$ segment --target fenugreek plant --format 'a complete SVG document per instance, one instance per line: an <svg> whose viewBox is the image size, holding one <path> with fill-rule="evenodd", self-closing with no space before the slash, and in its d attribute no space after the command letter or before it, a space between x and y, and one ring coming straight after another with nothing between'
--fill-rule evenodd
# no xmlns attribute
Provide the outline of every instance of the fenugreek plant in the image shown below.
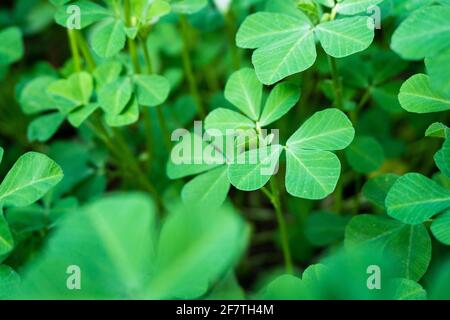
<svg viewBox="0 0 450 320"><path fill-rule="evenodd" d="M450 299L450 63L450 2L446 0L123 0L15 0L0 7L0 195L0 299L443 299Z"/></svg>

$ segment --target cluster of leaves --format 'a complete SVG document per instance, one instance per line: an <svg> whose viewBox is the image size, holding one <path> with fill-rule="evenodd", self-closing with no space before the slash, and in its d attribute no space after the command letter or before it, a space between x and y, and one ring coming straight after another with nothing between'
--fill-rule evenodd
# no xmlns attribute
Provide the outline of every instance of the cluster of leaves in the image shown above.
<svg viewBox="0 0 450 320"><path fill-rule="evenodd" d="M45 299L246 299L450 299L449 249L450 241L450 80L449 0L105 0L19 0L0 10L0 146L1 175L0 194L0 298ZM367 283L373 266L381 270L381 289L371 290ZM81 290L69 290L73 270L80 270ZM185 127L178 143L172 145L171 132ZM202 120L207 133L198 132L193 120ZM66 48L53 52L39 41L50 43L53 49L66 42ZM382 30L375 30L376 19L381 19Z"/></svg>

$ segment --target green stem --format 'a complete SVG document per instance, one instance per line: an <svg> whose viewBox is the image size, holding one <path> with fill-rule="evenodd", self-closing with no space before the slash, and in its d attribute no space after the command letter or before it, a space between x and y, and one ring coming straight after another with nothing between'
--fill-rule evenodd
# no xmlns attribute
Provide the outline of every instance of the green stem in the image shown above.
<svg viewBox="0 0 450 320"><path fill-rule="evenodd" d="M86 62L89 72L93 72L96 67L96 64L88 45L87 44L81 32L77 30L76 35L76 39L80 49Z"/></svg>
<svg viewBox="0 0 450 320"><path fill-rule="evenodd" d="M135 42L133 38L128 38L128 49L135 73L141 73L141 70L137 51L137 47ZM125 20L126 24L128 27L132 27L131 7L130 0L124 0L124 8Z"/></svg>
<svg viewBox="0 0 450 320"><path fill-rule="evenodd" d="M80 73L82 69L81 65L81 61L77 43L76 38L76 34L74 29L67 29L67 30L69 41L71 51L74 64L75 71Z"/></svg>
<svg viewBox="0 0 450 320"><path fill-rule="evenodd" d="M227 33L228 36L229 46L231 50L232 60L234 71L239 70L240 66L240 57L238 49L235 43L236 28L235 25L236 25L233 13L230 8L228 12L226 12L224 16Z"/></svg>
<svg viewBox="0 0 450 320"><path fill-rule="evenodd" d="M145 40L144 39L140 39L141 43L141 46L144 54L145 64L146 62L147 72L148 74L152 74L153 72L153 67L149 51Z"/></svg>
<svg viewBox="0 0 450 320"><path fill-rule="evenodd" d="M335 103L336 107L342 110L344 109L343 96L342 85L341 80L339 76L337 68L336 61L333 57L329 56L327 56L332 76L334 93L335 99Z"/></svg>
<svg viewBox="0 0 450 320"><path fill-rule="evenodd" d="M358 115L361 110L366 104L369 100L372 94L372 88L373 87L369 86L361 98L358 104L355 108L350 114L352 122L355 123L356 123L358 116Z"/></svg>
<svg viewBox="0 0 450 320"><path fill-rule="evenodd" d="M199 115L202 120L205 116L205 110L200 95L196 78L194 74L190 57L190 46L189 31L189 27L187 19L184 15L180 15L180 20L181 30L183 41L182 59L185 73L187 78L190 91L193 96L194 97Z"/></svg>
<svg viewBox="0 0 450 320"><path fill-rule="evenodd" d="M279 229L284 260L286 271L287 273L292 274L293 272L293 265L292 258L289 245L289 241L286 223L282 212L279 191L276 183L275 176L270 180L271 190L272 192L269 191L264 187L261 189L263 192L271 202L275 210L275 212Z"/></svg>

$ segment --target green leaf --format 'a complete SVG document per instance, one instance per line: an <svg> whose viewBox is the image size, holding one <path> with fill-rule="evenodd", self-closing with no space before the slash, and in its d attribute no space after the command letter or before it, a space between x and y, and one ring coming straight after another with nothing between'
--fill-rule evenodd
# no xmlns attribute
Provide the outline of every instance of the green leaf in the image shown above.
<svg viewBox="0 0 450 320"><path fill-rule="evenodd" d="M22 40L22 33L20 29L16 27L11 27L0 31L0 66L5 65L9 65L21 59L24 53L23 41Z"/></svg>
<svg viewBox="0 0 450 320"><path fill-rule="evenodd" d="M260 189L267 183L278 168L278 161L283 149L281 145L271 145L269 146L250 150L238 155L236 160L228 166L228 178L231 184L240 190L249 191Z"/></svg>
<svg viewBox="0 0 450 320"><path fill-rule="evenodd" d="M339 1L336 5L335 9L339 14L348 15L354 15L360 13L367 13L368 9L372 6L376 5L380 3L385 0L343 0Z"/></svg>
<svg viewBox="0 0 450 320"><path fill-rule="evenodd" d="M435 154L434 159L436 163L437 166L443 174L449 178L450 178L450 139L446 139L441 149Z"/></svg>
<svg viewBox="0 0 450 320"><path fill-rule="evenodd" d="M450 51L448 48L446 51L438 53L437 55L431 57L427 57L425 60L426 69L430 77L430 83L433 88L450 98L450 64L448 64L448 56L450 55Z"/></svg>
<svg viewBox="0 0 450 320"><path fill-rule="evenodd" d="M58 112L55 112L41 116L35 119L29 124L27 132L28 141L32 142L37 141L41 142L45 142L49 140L57 131L65 120L65 116Z"/></svg>
<svg viewBox="0 0 450 320"><path fill-rule="evenodd" d="M192 14L197 12L204 8L207 4L207 0L172 0L170 3L171 6L173 11L177 13L186 14Z"/></svg>
<svg viewBox="0 0 450 320"><path fill-rule="evenodd" d="M450 245L450 210L447 211L440 215L432 222L431 227L431 231L435 238L439 241L446 245Z"/></svg>
<svg viewBox="0 0 450 320"><path fill-rule="evenodd" d="M123 49L125 45L126 39L125 27L122 20L108 19L93 32L91 42L92 47L95 53L101 57L106 58L113 57Z"/></svg>
<svg viewBox="0 0 450 320"><path fill-rule="evenodd" d="M245 246L248 234L248 227L231 207L225 206L214 211L189 207L175 211L173 214L169 215L162 229L158 244L158 253L152 278L146 292L145 298L152 299L188 299L197 298L205 294L210 286L230 270L237 261Z"/></svg>
<svg viewBox="0 0 450 320"><path fill-rule="evenodd" d="M60 25L65 28L70 27L73 23L71 16L73 16L74 12L68 9L73 6L77 6L79 8L80 16L80 29L86 28L86 27L111 15L107 8L99 5L94 2L81 0L82 1L76 1L64 6L59 7L55 14L55 21Z"/></svg>
<svg viewBox="0 0 450 320"><path fill-rule="evenodd" d="M6 265L0 265L0 299L2 300L10 298L16 293L19 288L20 282L20 277L13 269Z"/></svg>
<svg viewBox="0 0 450 320"><path fill-rule="evenodd" d="M201 173L212 169L224 164L226 160L224 155L219 152L212 153L203 151L217 148L214 145L205 141L201 136L192 133L188 133L180 137L179 142L172 148L171 153L167 167L167 174L170 179L176 179Z"/></svg>
<svg viewBox="0 0 450 320"><path fill-rule="evenodd" d="M351 167L356 171L360 173L368 173L373 172L379 169L382 165L384 161L384 152L382 146L378 143L376 139L366 136L368 137L359 137L355 138L351 145L345 150L345 155L348 162ZM366 151L370 150L370 152Z"/></svg>
<svg viewBox="0 0 450 320"><path fill-rule="evenodd" d="M137 91L137 96L139 104L144 106L153 107L161 104L166 101L169 94L170 88L169 82L165 77L157 75L134 75L134 81L136 85Z"/></svg>
<svg viewBox="0 0 450 320"><path fill-rule="evenodd" d="M345 57L364 50L368 48L372 42L374 37L374 30L368 27L367 21L368 17L354 17L350 18L346 18L323 23L319 24L316 28L316 34L325 52L332 57L339 58Z"/></svg>
<svg viewBox="0 0 450 320"><path fill-rule="evenodd" d="M47 91L57 103L61 112L66 113L70 112L75 108L89 103L93 90L93 80L91 75L86 72L80 72L72 75L67 79L58 80L49 85Z"/></svg>
<svg viewBox="0 0 450 320"><path fill-rule="evenodd" d="M97 88L100 89L105 85L112 82L117 79L120 75L122 71L122 64L119 62L112 61L108 61L103 63L96 68L93 73L93 76L95 80Z"/></svg>
<svg viewBox="0 0 450 320"><path fill-rule="evenodd" d="M320 246L324 246L329 245L340 240L344 238L345 228L349 220L349 218L345 216L341 216L330 212L321 211L311 214L308 218L305 227L305 233L306 237L313 245Z"/></svg>
<svg viewBox="0 0 450 320"><path fill-rule="evenodd" d="M154 261L156 236L154 207L147 197L141 194L118 194L97 201L63 220L49 240L48 246L39 259L34 260L25 270L20 298L33 299L37 298L52 299L103 299L140 297L151 272ZM67 271L69 266L79 266L81 274L81 290L67 290L68 277L73 273ZM92 260L93 255L98 258Z"/></svg>
<svg viewBox="0 0 450 320"><path fill-rule="evenodd" d="M132 98L121 114L116 115L112 114L105 114L105 120L108 126L115 127L119 127L129 125L138 121L139 117L139 105L136 98Z"/></svg>
<svg viewBox="0 0 450 320"><path fill-rule="evenodd" d="M394 174L384 174L373 177L364 184L362 191L362 194L371 202L381 208L385 208L385 200L388 192L392 186L399 177L398 175Z"/></svg>
<svg viewBox="0 0 450 320"><path fill-rule="evenodd" d="M74 110L69 113L67 118L70 124L77 128L81 126L86 119L96 110L100 107L98 103L90 103L86 105L84 105Z"/></svg>
<svg viewBox="0 0 450 320"><path fill-rule="evenodd" d="M440 122L435 122L428 127L425 133L425 136L430 137L434 137L443 138L447 139L450 135L450 130L447 126Z"/></svg>
<svg viewBox="0 0 450 320"><path fill-rule="evenodd" d="M399 178L394 184L390 190L386 198L386 204L388 215L405 223L414 224L419 224L427 220L436 214L450 207L450 192L442 187L432 180L427 178L420 174L416 173L409 173Z"/></svg>
<svg viewBox="0 0 450 320"><path fill-rule="evenodd" d="M394 220L372 215L360 215L353 218L347 226L345 236L345 247L349 250L353 250L358 246L362 246L371 251L373 255L379 254L386 255L393 257L398 261L396 268L399 276L417 281L425 274L431 259L431 240L426 229L422 224L416 225L408 225Z"/></svg>
<svg viewBox="0 0 450 320"><path fill-rule="evenodd" d="M1 146L0 149L0 164L2 161L4 153L4 150Z"/></svg>
<svg viewBox="0 0 450 320"><path fill-rule="evenodd" d="M354 137L354 129L348 117L341 111L337 109L326 109L322 111L317 112L306 121L287 141L287 147L289 148L293 147L305 149L322 150L340 150L346 148L352 141Z"/></svg>
<svg viewBox="0 0 450 320"><path fill-rule="evenodd" d="M14 240L7 222L4 217L3 212L3 210L0 205L0 263L1 263L14 247ZM0 288L1 286L1 281L0 283Z"/></svg>
<svg viewBox="0 0 450 320"><path fill-rule="evenodd" d="M268 13L260 12L250 16L244 21L239 30L236 37L237 46L245 48L259 48L254 52L252 60L255 67L256 73L261 82L268 85L273 84L289 75L308 69L314 62L316 58L316 53L313 30L310 23L307 19L278 13Z"/></svg>
<svg viewBox="0 0 450 320"><path fill-rule="evenodd" d="M56 104L48 93L47 89L56 79L50 76L41 76L34 79L27 83L21 92L19 100L23 111L27 114L33 114L57 108Z"/></svg>
<svg viewBox="0 0 450 320"><path fill-rule="evenodd" d="M438 112L443 111L450 110L450 100L432 88L430 84L430 80L429 76L422 74L417 74L406 80L400 90L399 96L399 100L402 107L409 112L420 113Z"/></svg>
<svg viewBox="0 0 450 320"><path fill-rule="evenodd" d="M255 121L259 119L260 113L262 94L262 85L259 81L253 69L245 68L233 73L228 80L225 89L225 98L251 119Z"/></svg>
<svg viewBox="0 0 450 320"><path fill-rule="evenodd" d="M276 121L286 114L297 103L300 98L300 90L297 86L290 83L284 82L276 85L269 95L268 99L267 99L262 113L259 122L261 127L264 127Z"/></svg>
<svg viewBox="0 0 450 320"><path fill-rule="evenodd" d="M102 88L98 93L98 100L101 108L108 114L113 116L118 115L122 112L130 100L133 92L132 84L130 78L126 77L121 77L116 80L105 85Z"/></svg>
<svg viewBox="0 0 450 320"><path fill-rule="evenodd" d="M222 134L226 134L226 131L231 129L250 129L255 128L255 123L249 119L245 116L237 112L227 109L222 108L218 108L209 113L205 119L205 130L221 130Z"/></svg>
<svg viewBox="0 0 450 320"><path fill-rule="evenodd" d="M171 8L170 4L166 1L162 0L155 0L151 5L148 11L147 10L146 19L147 21L152 22L157 18L161 17L170 13L171 9Z"/></svg>
<svg viewBox="0 0 450 320"><path fill-rule="evenodd" d="M0 202L7 206L23 207L31 204L38 200L43 196L62 179L63 173L61 169L53 160L42 154L34 152L29 152L20 157L8 173L0 186Z"/></svg>
<svg viewBox="0 0 450 320"><path fill-rule="evenodd" d="M289 146L286 150L287 154L286 181L286 189L290 195L298 197L315 200L324 198L333 192L339 178L341 167L339 160L336 155L328 151L312 150L308 150L302 149L296 146L293 147Z"/></svg>
<svg viewBox="0 0 450 320"><path fill-rule="evenodd" d="M213 209L220 207L226 199L230 186L227 177L227 166L220 166L220 167L213 169L194 178L183 187L181 195L183 200L187 204L196 204L203 207Z"/></svg>
<svg viewBox="0 0 450 320"><path fill-rule="evenodd" d="M448 33L450 29L450 22L448 18L450 15L450 6L443 6L436 5L432 6L427 6L415 11L408 16L396 30L393 35L391 41L391 48L403 58L411 60L420 60L426 57L436 55L449 46L448 41Z"/></svg>

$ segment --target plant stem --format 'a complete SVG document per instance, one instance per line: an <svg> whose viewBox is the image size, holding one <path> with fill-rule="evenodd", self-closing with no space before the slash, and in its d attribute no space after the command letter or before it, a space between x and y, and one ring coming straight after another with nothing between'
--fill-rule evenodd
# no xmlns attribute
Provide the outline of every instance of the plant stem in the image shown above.
<svg viewBox="0 0 450 320"><path fill-rule="evenodd" d="M286 224L281 207L281 203L278 189L275 178L274 176L270 181L271 189L272 192L269 191L264 187L261 189L263 192L271 202L275 210L275 212L279 229L284 260L286 271L287 273L292 274L293 272L293 265L291 253L290 251L288 234Z"/></svg>
<svg viewBox="0 0 450 320"><path fill-rule="evenodd" d="M81 67L81 61L77 43L76 38L75 30L73 29L67 29L67 30L69 41L71 51L74 64L74 67L76 72L81 72L82 68Z"/></svg>
<svg viewBox="0 0 450 320"><path fill-rule="evenodd" d="M335 99L335 103L336 107L342 110L344 109L343 100L342 84L338 72L336 64L336 60L332 57L331 56L327 56L332 76L334 93Z"/></svg>
<svg viewBox="0 0 450 320"><path fill-rule="evenodd" d="M151 59L150 54L148 49L147 44L145 39L140 39L141 45L144 54L145 64L146 62L147 72L148 74L152 74L153 72L153 68Z"/></svg>
<svg viewBox="0 0 450 320"><path fill-rule="evenodd" d="M231 51L233 67L235 71L239 69L240 67L240 57L238 49L236 46L235 41L236 30L235 23L235 19L232 11L231 8L224 15L225 23L228 37L229 45Z"/></svg>
<svg viewBox="0 0 450 320"><path fill-rule="evenodd" d="M95 61L87 44L81 32L80 31L76 31L76 39L80 49L86 62L89 72L93 72L96 67L96 65Z"/></svg>
<svg viewBox="0 0 450 320"><path fill-rule="evenodd" d="M135 73L141 73L141 70L137 51L137 47L135 42L133 38L128 37L128 49ZM124 0L124 8L125 20L126 24L128 27L132 27L131 7L130 0Z"/></svg>
<svg viewBox="0 0 450 320"><path fill-rule="evenodd" d="M357 122L358 115L360 111L366 104L369 100L372 94L372 88L373 87L369 86L361 98L358 104L355 108L350 114L352 122L355 123Z"/></svg>
<svg viewBox="0 0 450 320"><path fill-rule="evenodd" d="M199 93L198 84L195 76L193 72L192 64L190 58L190 52L189 54L190 49L189 28L188 22L186 16L180 14L180 20L181 30L183 41L182 59L184 68L191 94L193 95L197 107L198 113L202 120L205 116L205 110Z"/></svg>

